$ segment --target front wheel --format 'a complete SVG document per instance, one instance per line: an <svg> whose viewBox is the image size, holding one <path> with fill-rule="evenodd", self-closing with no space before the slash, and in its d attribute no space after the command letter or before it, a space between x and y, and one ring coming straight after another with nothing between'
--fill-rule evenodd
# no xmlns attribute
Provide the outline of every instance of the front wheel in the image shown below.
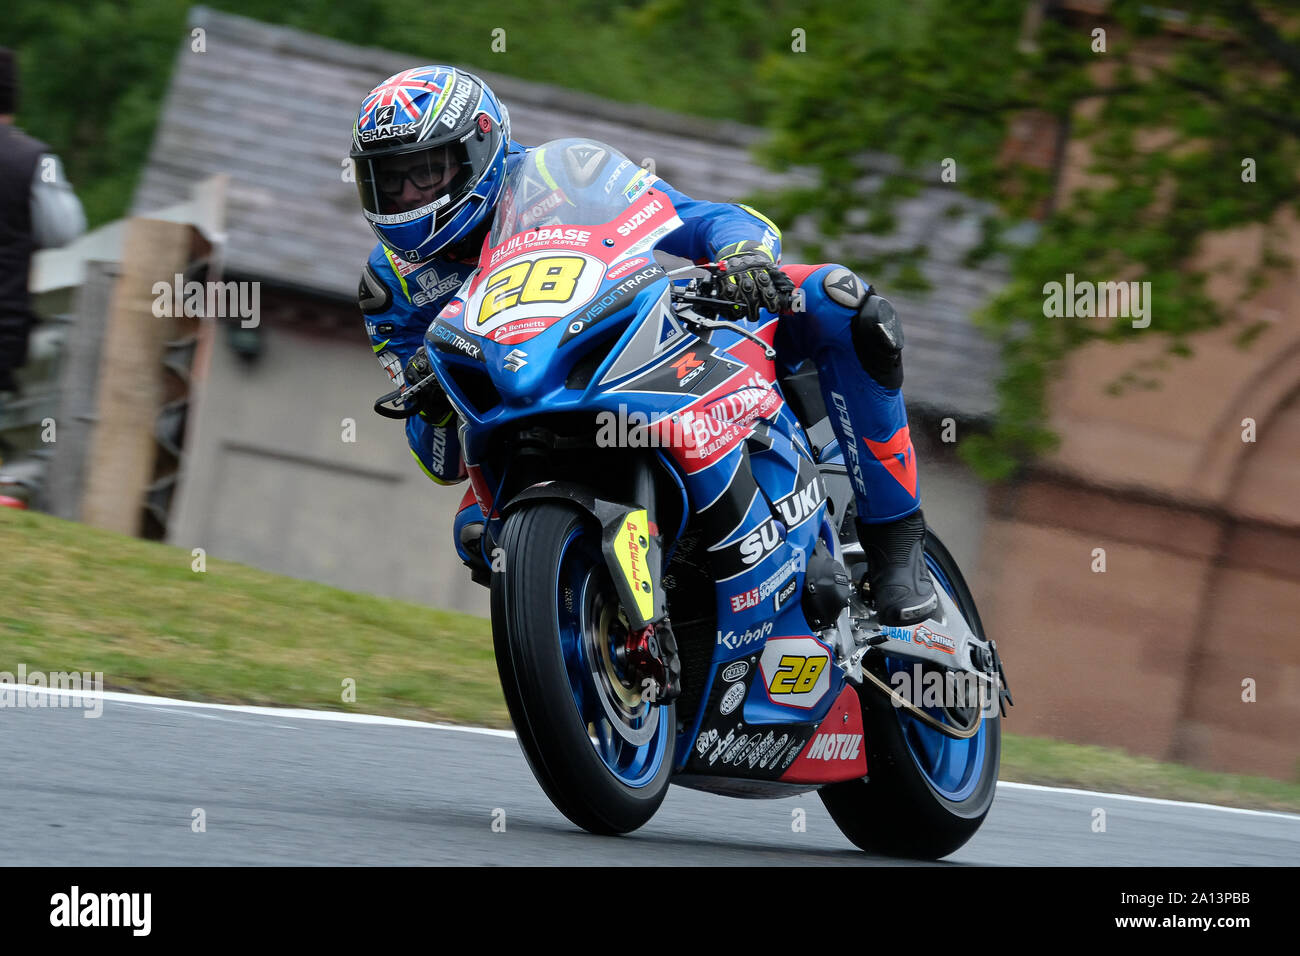
<svg viewBox="0 0 1300 956"><path fill-rule="evenodd" d="M646 702L620 662L628 626L600 549L600 527L589 515L563 503L543 501L522 507L507 518L500 543L504 553L504 570L493 575L491 594L494 647L503 691L522 749L540 785L557 808L575 824L593 833L612 834L634 831L652 817L665 797L671 771L676 708Z"/></svg>
<svg viewBox="0 0 1300 956"><path fill-rule="evenodd" d="M839 829L860 849L892 856L937 859L953 852L966 843L984 821L994 797L1000 759L1000 715L996 709L982 720L980 730L966 740L956 740L934 730L904 711L871 686L860 690L869 778L831 785L818 792ZM924 557L935 582L951 597L972 631L981 639L985 639L974 600L954 559L937 537L927 531ZM896 659L876 659L869 667L888 684L892 670L910 666ZM925 708L927 713L949 724L952 715L940 708Z"/></svg>

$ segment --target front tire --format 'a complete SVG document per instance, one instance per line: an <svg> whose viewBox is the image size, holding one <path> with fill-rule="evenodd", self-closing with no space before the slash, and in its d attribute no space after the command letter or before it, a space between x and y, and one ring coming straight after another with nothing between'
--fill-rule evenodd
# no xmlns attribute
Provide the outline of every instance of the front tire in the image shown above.
<svg viewBox="0 0 1300 956"><path fill-rule="evenodd" d="M833 819L848 839L864 851L899 857L937 859L956 851L974 835L989 811L995 793L1000 760L1001 724L998 710L982 719L982 728L968 741L955 741L927 727L898 707L872 686L860 690L869 778L827 786L818 792ZM974 600L954 559L937 537L927 531L924 556L937 586L944 588L978 638L985 639ZM888 684L890 663L876 655L872 670ZM939 709L926 709L930 714L941 716Z"/></svg>
<svg viewBox="0 0 1300 956"><path fill-rule="evenodd" d="M507 517L500 542L504 555L504 571L493 574L491 587L493 638L504 695L523 750L538 782L556 807L575 824L595 834L621 834L637 829L650 819L664 799L671 774L676 708L644 702L620 666L615 652L627 628L600 549L600 529L592 517L568 505L543 500L521 508Z"/></svg>

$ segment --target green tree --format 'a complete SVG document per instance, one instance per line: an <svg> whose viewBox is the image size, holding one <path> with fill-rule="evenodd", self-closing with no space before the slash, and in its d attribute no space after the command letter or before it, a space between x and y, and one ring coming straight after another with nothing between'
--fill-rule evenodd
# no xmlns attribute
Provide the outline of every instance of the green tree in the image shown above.
<svg viewBox="0 0 1300 956"><path fill-rule="evenodd" d="M473 3L390 4L377 0L303 0L289 5L277 0L211 0L208 7L365 46L410 53L413 65L423 62L447 62L590 92L610 99L654 105L667 110L752 122L761 119L762 104L753 64L763 51L762 8L737 7L724 14L707 4L692 12L681 0L612 5L602 0L477 0ZM0 18L0 44L19 51L23 94L17 122L60 154L94 227L122 215L128 210L179 55L186 44L189 0L46 0L20 4Z"/></svg>
<svg viewBox="0 0 1300 956"><path fill-rule="evenodd" d="M1188 267L1203 232L1269 219L1282 204L1296 204L1300 146L1300 21L1284 0L1179 0L1174 11L1118 0L1107 9L1105 51L1099 50L1092 20L1049 9L1040 24L1030 22L1024 0L942 0L908 4L894 13L896 29L865 32L847 29L857 13L882 18L876 4L819 4L799 17L808 32L807 54L767 56L760 74L771 98L769 159L777 166L813 166L817 183L769 199L774 216L811 213L825 236L839 235L864 212L870 229L889 232L893 201L917 187L917 171L938 173L943 157L956 158L960 172L954 187L998 205L979 253L1007 255L1012 281L977 317L1002 346L999 412L991 431L967 439L961 452L984 478L1001 479L1054 444L1045 406L1045 389L1057 363L1072 349L1095 338L1118 339L1153 332L1167 336L1169 354L1189 354L1188 334L1224 319L1204 293L1205 276ZM1050 318L1044 314L1044 286L1069 272L1096 278L1150 281L1154 306L1150 330L1135 330L1129 320ZM1090 185L1057 202L1051 170L1001 159L1011 120L1027 113L1054 118L1062 136L1083 137L1091 146ZM865 151L894 154L905 166L872 192L861 188ZM1033 242L1008 243L1006 227L1035 214L1042 220ZM1253 269L1256 289L1269 270L1291 268L1268 245ZM1153 377L1132 374L1116 386L1154 386ZM1094 97L1101 110L1084 122L1079 105ZM1243 170L1247 159L1254 160L1252 182ZM1147 140L1160 132L1159 149Z"/></svg>

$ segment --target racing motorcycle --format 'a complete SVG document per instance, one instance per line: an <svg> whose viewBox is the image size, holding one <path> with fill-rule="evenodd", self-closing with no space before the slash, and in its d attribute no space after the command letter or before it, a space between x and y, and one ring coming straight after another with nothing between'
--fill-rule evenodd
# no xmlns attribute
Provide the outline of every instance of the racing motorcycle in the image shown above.
<svg viewBox="0 0 1300 956"><path fill-rule="evenodd" d="M627 833L649 821L671 784L746 798L779 798L815 789L844 835L864 851L934 859L960 848L980 826L994 797L1000 753L1000 720L1010 699L995 642L985 637L973 597L948 549L929 531L923 552L941 599L934 617L906 629L880 626L865 587L848 472L812 368L778 371L772 346L778 315L736 319L717 296L718 265L668 270L655 259L655 244L683 222L652 176L606 144L570 138L535 148L510 173L478 266L428 328L424 342L437 379L461 418L459 435L470 481L487 520L482 557L491 563L491 618L497 665L508 709L532 772L555 806L579 827L602 834ZM411 399L432 377L379 398L375 411L398 418L416 414ZM755 528L735 541L715 532L722 526Z"/></svg>

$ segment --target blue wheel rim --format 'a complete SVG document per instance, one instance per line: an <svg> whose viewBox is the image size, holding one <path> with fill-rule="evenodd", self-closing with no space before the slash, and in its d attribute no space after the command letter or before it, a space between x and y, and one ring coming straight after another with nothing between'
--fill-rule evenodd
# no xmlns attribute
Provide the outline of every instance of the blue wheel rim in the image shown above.
<svg viewBox="0 0 1300 956"><path fill-rule="evenodd" d="M640 705L629 715L626 698L620 698L609 689L613 679L624 675L612 657L618 635L611 628L599 626L610 618L617 604L595 532L585 527L572 529L561 548L555 603L559 636L571 697L578 714L592 737L592 746L609 772L625 785L636 789L648 785L657 775L663 763L671 737L671 729L663 718L663 709L654 705ZM625 738L644 735L651 722L655 725L646 743L634 743ZM610 680L604 684L593 676L593 670L609 675ZM615 722L606 706L625 719Z"/></svg>
<svg viewBox="0 0 1300 956"><path fill-rule="evenodd" d="M907 746L915 764L936 792L949 801L960 803L970 797L979 783L987 753L987 720L981 719L980 728L972 737L962 740L951 738L928 727L899 708L898 716ZM958 598L950 582L928 551L925 555L926 563L934 579L956 603ZM889 657L887 664L890 673L910 668L910 663ZM942 720L943 712L937 708L922 708L928 713Z"/></svg>

